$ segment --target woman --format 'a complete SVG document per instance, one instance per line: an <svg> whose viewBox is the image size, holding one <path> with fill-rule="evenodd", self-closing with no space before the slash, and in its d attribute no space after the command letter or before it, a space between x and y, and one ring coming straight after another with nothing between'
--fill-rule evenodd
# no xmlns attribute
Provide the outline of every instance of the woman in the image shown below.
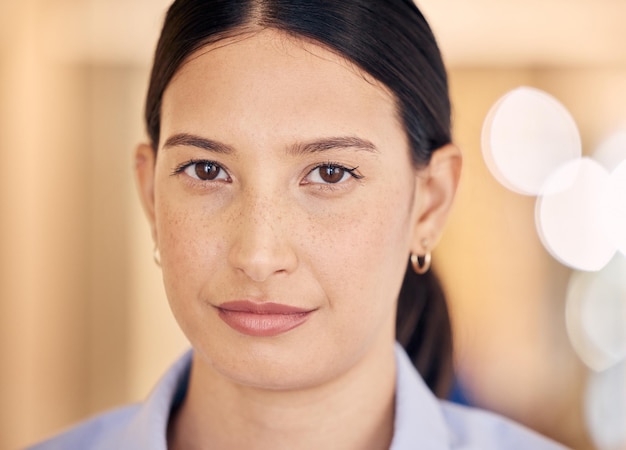
<svg viewBox="0 0 626 450"><path fill-rule="evenodd" d="M439 402L427 387L443 397L451 376L451 328L440 289L430 269L430 252L438 240L456 190L461 164L459 150L450 143L450 109L445 71L434 38L422 15L409 0L178 0L170 7L156 53L146 105L146 119L150 142L136 149L136 169L140 193L152 230L156 261L162 266L164 282L171 309L194 349L169 370L146 402L102 415L36 448L190 449L195 448L238 449L402 449L495 448L554 449L561 447L496 416Z"/></svg>

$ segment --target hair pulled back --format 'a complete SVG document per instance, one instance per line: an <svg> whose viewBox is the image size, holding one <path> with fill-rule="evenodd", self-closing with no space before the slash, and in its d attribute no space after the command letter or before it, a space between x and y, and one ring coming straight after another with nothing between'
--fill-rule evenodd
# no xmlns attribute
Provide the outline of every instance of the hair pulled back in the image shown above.
<svg viewBox="0 0 626 450"><path fill-rule="evenodd" d="M269 28L279 30L296 37L313 41L351 62L386 86L395 96L398 113L406 131L413 162L416 168L427 165L434 150L450 142L450 106L446 71L434 36L424 17L411 0L176 0L168 11L156 51L147 96L145 115L148 134L155 152L159 146L162 96L173 76L190 55L204 46L247 31ZM399 297L396 327L398 341L402 344L429 387L440 396L446 395L452 373L452 343L450 322L442 289L433 272L418 277L408 263Z"/></svg>

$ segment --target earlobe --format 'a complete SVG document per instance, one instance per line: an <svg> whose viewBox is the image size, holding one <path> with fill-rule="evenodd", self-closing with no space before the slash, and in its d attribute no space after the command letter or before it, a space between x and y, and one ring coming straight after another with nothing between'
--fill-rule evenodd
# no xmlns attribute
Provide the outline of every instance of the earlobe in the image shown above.
<svg viewBox="0 0 626 450"><path fill-rule="evenodd" d="M416 175L418 186L416 195L417 207L417 215L413 234L412 249L414 253L422 255L434 248L440 237L444 227L450 210L454 200L460 177L462 162L461 151L454 144L448 144L436 150L433 154L428 166ZM426 241L428 248L423 248Z"/></svg>
<svg viewBox="0 0 626 450"><path fill-rule="evenodd" d="M154 194L154 187L156 152L149 144L139 144L136 150L134 161L135 174L139 196L150 225L153 237L156 243L155 201Z"/></svg>

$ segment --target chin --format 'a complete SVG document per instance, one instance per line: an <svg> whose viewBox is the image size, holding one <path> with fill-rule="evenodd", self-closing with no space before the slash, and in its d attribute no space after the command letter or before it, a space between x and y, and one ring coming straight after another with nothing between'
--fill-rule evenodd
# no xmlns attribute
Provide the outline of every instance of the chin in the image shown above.
<svg viewBox="0 0 626 450"><path fill-rule="evenodd" d="M205 360L213 371L225 378L237 384L254 388L278 391L289 391L307 389L322 385L340 376L350 365L350 355L342 355L335 344L331 355L318 346L304 343L286 342L282 339L277 340L249 339L245 346L235 345L229 345L227 352L211 349L207 349L202 353L207 356Z"/></svg>

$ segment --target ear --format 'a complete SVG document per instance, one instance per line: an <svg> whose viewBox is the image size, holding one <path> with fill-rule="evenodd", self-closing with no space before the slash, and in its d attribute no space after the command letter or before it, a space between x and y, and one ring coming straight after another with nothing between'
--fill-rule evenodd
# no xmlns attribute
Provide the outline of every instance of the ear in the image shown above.
<svg viewBox="0 0 626 450"><path fill-rule="evenodd" d="M135 175L140 198L144 211L148 219L154 242L157 242L157 238L155 214L154 180L155 174L156 152L150 144L139 144L135 153Z"/></svg>
<svg viewBox="0 0 626 450"><path fill-rule="evenodd" d="M462 162L460 150L454 144L448 144L433 152L429 165L416 173L416 184L414 210L416 212L411 251L416 254L423 255L434 248L441 235L454 199L460 177Z"/></svg>

